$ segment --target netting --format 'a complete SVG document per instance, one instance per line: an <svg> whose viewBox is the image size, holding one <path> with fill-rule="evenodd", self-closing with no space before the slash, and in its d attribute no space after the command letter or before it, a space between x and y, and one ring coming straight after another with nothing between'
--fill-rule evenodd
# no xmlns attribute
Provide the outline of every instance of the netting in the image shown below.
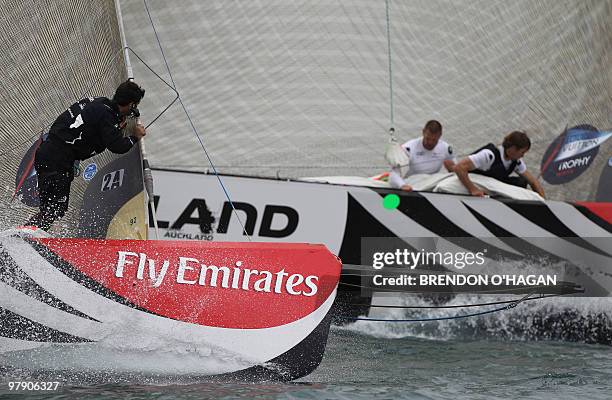
<svg viewBox="0 0 612 400"><path fill-rule="evenodd" d="M23 205L17 198L12 200L15 189L17 169L22 159L32 144L70 104L85 96L111 96L119 83L125 79L125 70L115 8L112 0L99 1L81 0L67 2L31 0L27 1L3 1L0 5L0 35L3 39L0 43L0 73L2 85L0 92L0 139L2 143L0 174L2 185L0 205L0 228L23 224L37 209ZM62 220L54 225L55 233L61 235L69 235L75 231L83 193L87 183L81 175L76 177L73 183L68 214ZM81 163L82 168L93 161L101 167L111 159L112 155L108 152Z"/></svg>
<svg viewBox="0 0 612 400"><path fill-rule="evenodd" d="M383 154L389 126L389 76L385 1L259 1L255 2L185 1L178 4L160 0L147 0L178 88L220 172L289 177L324 175L374 175L387 169ZM530 1L414 1L390 1L389 13L394 97L394 120L399 139L406 140L419 136L427 119L439 119L444 127L444 137L462 157L488 142L501 143L503 136L513 130L525 130L534 144L525 161L536 176L546 147L568 127L587 123L601 130L611 130L612 74L610 54L612 39L612 4L611 0ZM204 170L209 168L181 110L177 106L149 129L149 149L153 166ZM128 43L166 78L165 69L143 2L124 1L122 5ZM560 186L544 185L550 198L572 200L593 199L599 177L612 152L612 139L603 144L593 165L576 180ZM142 84L157 97L142 114L153 114L166 105L172 94L152 76ZM144 67L135 62L135 76L144 76Z"/></svg>

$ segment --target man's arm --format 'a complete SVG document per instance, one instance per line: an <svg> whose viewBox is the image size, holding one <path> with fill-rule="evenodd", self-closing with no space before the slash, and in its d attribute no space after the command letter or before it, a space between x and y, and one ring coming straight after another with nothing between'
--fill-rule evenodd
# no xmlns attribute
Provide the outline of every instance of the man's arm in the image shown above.
<svg viewBox="0 0 612 400"><path fill-rule="evenodd" d="M133 130L132 135L128 137L124 137L121 131L109 122L103 122L101 128L101 134L103 138L105 147L113 153L122 154L130 150L131 148L138 140L147 134L143 125L136 125Z"/></svg>
<svg viewBox="0 0 612 400"><path fill-rule="evenodd" d="M444 167L445 167L448 172L454 172L455 170L456 165L453 159L445 159L443 162Z"/></svg>
<svg viewBox="0 0 612 400"><path fill-rule="evenodd" d="M447 149L446 151L447 153L443 162L443 166L445 167L448 172L454 172L454 169L457 163L457 159L453 153L453 148L451 145L447 144Z"/></svg>
<svg viewBox="0 0 612 400"><path fill-rule="evenodd" d="M400 176L400 171L399 173L398 168L392 168L391 172L389 174L389 182L390 186L394 188L399 189L406 191L412 191L412 187L410 185L406 184L404 179Z"/></svg>
<svg viewBox="0 0 612 400"><path fill-rule="evenodd" d="M454 171L461 182L464 185L471 195L481 197L485 196L485 192L477 187L470 179L468 175L468 172L476 168L472 161L467 157L466 157L454 166Z"/></svg>
<svg viewBox="0 0 612 400"><path fill-rule="evenodd" d="M519 174L527 180L531 188L536 192L543 198L547 198L545 196L544 190L542 186L538 180L528 171L523 172L525 173Z"/></svg>

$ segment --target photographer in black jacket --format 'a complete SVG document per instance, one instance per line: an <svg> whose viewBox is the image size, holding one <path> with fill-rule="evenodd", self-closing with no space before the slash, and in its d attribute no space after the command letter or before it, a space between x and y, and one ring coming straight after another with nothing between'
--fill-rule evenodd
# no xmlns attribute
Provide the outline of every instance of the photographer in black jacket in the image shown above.
<svg viewBox="0 0 612 400"><path fill-rule="evenodd" d="M125 138L120 130L126 125L126 116L139 114L137 107L146 92L133 81L128 80L117 88L112 100L105 97L85 98L73 104L55 120L50 129L48 137L37 150L34 163L37 175L40 204L40 211L25 224L48 230L55 220L62 217L67 210L71 183L74 178L74 164L76 160L84 160L102 152L107 149L114 153L122 154L127 152L138 140L146 135L144 125L136 125L131 136Z"/></svg>

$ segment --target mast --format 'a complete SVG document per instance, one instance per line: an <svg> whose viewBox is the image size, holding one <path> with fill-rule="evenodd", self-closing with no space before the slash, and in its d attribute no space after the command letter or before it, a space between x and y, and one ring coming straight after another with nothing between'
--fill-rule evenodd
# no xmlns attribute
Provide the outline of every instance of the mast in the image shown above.
<svg viewBox="0 0 612 400"><path fill-rule="evenodd" d="M148 204L151 208L151 215L153 219L155 229L156 239L159 239L159 234L154 199L154 191L152 174L148 160L145 145L144 138L139 139L139 147L142 159L143 177L143 184L146 190L149 201ZM128 80L133 80L134 78L129 56L129 48L127 44L119 0L114 0L122 45ZM147 228L148 230L148 214L145 210L145 219ZM145 200L144 208L147 210L147 203Z"/></svg>

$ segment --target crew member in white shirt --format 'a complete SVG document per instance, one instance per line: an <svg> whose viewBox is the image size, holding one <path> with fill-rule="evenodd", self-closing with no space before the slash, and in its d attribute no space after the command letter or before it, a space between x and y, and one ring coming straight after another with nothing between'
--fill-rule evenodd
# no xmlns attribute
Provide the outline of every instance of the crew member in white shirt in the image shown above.
<svg viewBox="0 0 612 400"><path fill-rule="evenodd" d="M402 146L409 156L409 168L407 173L403 177L399 167L393 167L389 175L389 184L394 188L406 191L412 191L413 187L404 181L408 176L416 174L431 174L439 172L443 165L449 172L453 172L456 161L452 147L446 142L440 139L442 135L442 127L439 121L433 120L429 120L426 124L422 132L422 138L417 138L406 142Z"/></svg>
<svg viewBox="0 0 612 400"><path fill-rule="evenodd" d="M521 187L526 187L528 182L534 191L545 197L543 188L539 182L528 170L522 158L526 152L530 149L531 143L529 138L524 132L514 131L506 136L501 146L496 146L492 143L487 144L459 162L455 167L455 172L459 179L473 196L484 196L485 192L476 186L469 178L468 172L475 173L495 178L500 181L509 184ZM515 177L510 176L513 173L520 175Z"/></svg>

